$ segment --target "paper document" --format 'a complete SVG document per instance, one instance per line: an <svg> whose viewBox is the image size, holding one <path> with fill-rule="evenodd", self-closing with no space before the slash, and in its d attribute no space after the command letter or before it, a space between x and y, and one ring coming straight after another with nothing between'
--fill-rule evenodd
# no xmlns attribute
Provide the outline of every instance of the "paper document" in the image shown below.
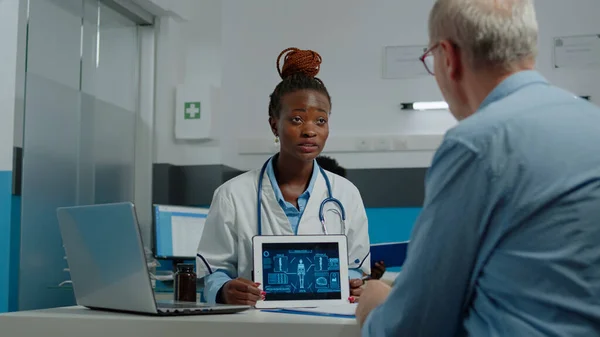
<svg viewBox="0 0 600 337"><path fill-rule="evenodd" d="M336 318L355 318L355 313L357 304L335 304L337 305L322 306L310 308L291 308L269 309L265 309L261 311L288 314L305 315L320 316Z"/></svg>
<svg viewBox="0 0 600 337"><path fill-rule="evenodd" d="M342 304L325 306L321 306L313 308L301 308L287 309L292 310L303 312L313 313L320 314L324 314L350 316L355 316L356 309L358 304L352 303L353 304L347 303L349 304Z"/></svg>

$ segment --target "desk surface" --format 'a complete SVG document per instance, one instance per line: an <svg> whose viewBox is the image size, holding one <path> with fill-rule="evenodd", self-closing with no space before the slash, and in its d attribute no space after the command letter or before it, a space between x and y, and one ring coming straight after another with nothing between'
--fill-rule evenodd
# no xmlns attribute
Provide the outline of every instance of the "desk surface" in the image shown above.
<svg viewBox="0 0 600 337"><path fill-rule="evenodd" d="M67 307L43 310L9 313L0 315L0 325L2 329L2 336L39 337L67 337L84 336L88 337L125 336L163 337L176 335L183 336L235 336L244 337L257 336L316 337L320 336L333 337L347 337L360 336L360 330L354 319L311 316L263 312L255 309L240 313L225 315L205 315L160 317L98 311L79 307Z"/></svg>

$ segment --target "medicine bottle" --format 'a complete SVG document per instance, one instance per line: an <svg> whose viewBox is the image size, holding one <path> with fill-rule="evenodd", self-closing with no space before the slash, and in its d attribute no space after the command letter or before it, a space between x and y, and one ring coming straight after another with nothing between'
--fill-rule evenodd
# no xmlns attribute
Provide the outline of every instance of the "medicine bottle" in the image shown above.
<svg viewBox="0 0 600 337"><path fill-rule="evenodd" d="M177 267L177 271L174 277L174 301L196 302L196 280L197 276L193 270L193 264L179 264Z"/></svg>

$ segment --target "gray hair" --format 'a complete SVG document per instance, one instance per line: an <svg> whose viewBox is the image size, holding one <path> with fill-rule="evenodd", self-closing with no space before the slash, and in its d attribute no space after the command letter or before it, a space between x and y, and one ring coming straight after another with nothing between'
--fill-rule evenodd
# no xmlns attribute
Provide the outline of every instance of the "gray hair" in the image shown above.
<svg viewBox="0 0 600 337"><path fill-rule="evenodd" d="M532 0L437 0L430 13L429 22L429 36L431 44L443 40L448 40L454 43L463 50L474 69L488 66L499 67L507 70L526 59L534 59L537 55L538 25Z"/></svg>

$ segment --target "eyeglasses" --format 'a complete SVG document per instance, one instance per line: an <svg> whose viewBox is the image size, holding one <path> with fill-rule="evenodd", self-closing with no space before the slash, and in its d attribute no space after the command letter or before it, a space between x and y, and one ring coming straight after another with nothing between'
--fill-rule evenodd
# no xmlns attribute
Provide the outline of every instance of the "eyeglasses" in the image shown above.
<svg viewBox="0 0 600 337"><path fill-rule="evenodd" d="M424 65L429 74L434 75L434 59L433 50L439 46L439 43L436 43L424 52L424 54L419 58L420 60Z"/></svg>

